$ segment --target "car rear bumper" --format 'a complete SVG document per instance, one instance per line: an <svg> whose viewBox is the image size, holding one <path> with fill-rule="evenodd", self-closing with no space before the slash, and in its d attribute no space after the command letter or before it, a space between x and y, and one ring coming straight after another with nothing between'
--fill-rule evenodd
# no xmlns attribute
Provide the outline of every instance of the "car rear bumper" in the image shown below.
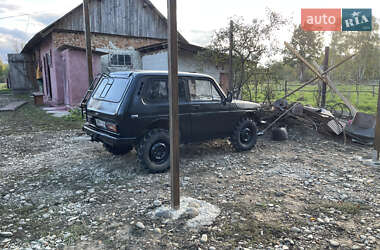
<svg viewBox="0 0 380 250"><path fill-rule="evenodd" d="M136 138L122 138L112 135L106 133L98 130L94 128L90 125L87 122L82 128L84 132L90 136L91 136L92 140L102 142L111 146L115 147L125 145L132 145L136 142Z"/></svg>

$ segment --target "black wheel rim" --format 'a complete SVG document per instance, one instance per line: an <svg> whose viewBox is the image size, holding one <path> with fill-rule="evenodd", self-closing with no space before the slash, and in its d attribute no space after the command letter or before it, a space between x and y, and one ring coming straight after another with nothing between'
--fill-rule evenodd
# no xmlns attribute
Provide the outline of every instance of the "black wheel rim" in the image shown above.
<svg viewBox="0 0 380 250"><path fill-rule="evenodd" d="M168 159L169 155L169 145L164 142L155 142L157 143L153 144L150 150L150 160L158 164L160 164L164 162Z"/></svg>
<svg viewBox="0 0 380 250"><path fill-rule="evenodd" d="M251 128L247 127L246 127L242 129L241 128L240 134L240 138L241 142L245 144L249 143L252 139L254 135L253 136L253 132Z"/></svg>

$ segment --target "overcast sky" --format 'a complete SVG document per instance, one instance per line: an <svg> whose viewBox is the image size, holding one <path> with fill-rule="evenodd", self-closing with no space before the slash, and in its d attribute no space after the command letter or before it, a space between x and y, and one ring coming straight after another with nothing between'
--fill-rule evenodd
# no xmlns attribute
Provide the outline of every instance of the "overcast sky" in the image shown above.
<svg viewBox="0 0 380 250"><path fill-rule="evenodd" d="M207 45L214 31L220 29L228 24L228 18L235 16L242 16L247 21L257 18L264 17L266 7L278 12L289 18L295 23L300 23L300 8L372 8L372 15L380 18L380 1L363 0L359 1L355 0L336 1L328 0L311 1L299 0L293 0L289 1L281 0L268 0L264 1L250 0L177 0L178 16L178 28L182 35L190 42L199 45ZM6 60L6 54L21 48L21 44L25 44L33 35L66 13L80 4L83 0L1 0L0 5L0 58L2 61ZM166 4L167 0L150 0L166 17ZM291 33L290 27L282 31L279 35L282 40L290 39Z"/></svg>

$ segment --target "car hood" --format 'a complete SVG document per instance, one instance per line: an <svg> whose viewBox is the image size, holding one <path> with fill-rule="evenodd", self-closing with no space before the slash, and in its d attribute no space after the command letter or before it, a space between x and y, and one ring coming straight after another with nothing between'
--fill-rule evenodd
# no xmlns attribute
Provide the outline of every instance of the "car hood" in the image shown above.
<svg viewBox="0 0 380 250"><path fill-rule="evenodd" d="M257 103L247 101L237 100L233 100L232 103L236 105L239 109L257 109L261 107L261 105Z"/></svg>

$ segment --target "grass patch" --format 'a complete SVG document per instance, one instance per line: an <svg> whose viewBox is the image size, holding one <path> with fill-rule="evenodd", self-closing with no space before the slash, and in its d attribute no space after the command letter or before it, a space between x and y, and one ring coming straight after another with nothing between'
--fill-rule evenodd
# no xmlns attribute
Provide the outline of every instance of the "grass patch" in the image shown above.
<svg viewBox="0 0 380 250"><path fill-rule="evenodd" d="M75 122L77 121L81 122L83 120L81 110L82 109L76 108L69 110L69 115L63 117L64 120L67 121Z"/></svg>
<svg viewBox="0 0 380 250"><path fill-rule="evenodd" d="M373 87L369 85L358 85L359 95L356 92L356 85L348 84L337 84L337 87L342 93L359 111L371 114L375 114L377 110L377 102L378 86ZM317 106L316 103L316 93L312 91L318 90L318 85L309 85L287 98L288 102L299 102L305 105ZM284 83L282 82L277 84L270 84L270 87L273 91L273 95L271 99L272 102L284 96ZM326 99L326 105L333 106L334 104L344 102L328 88ZM267 88L267 84L262 84L262 86L259 85L256 101L261 103L265 98L265 88ZM293 82L288 85L288 94L302 84ZM243 90L243 100L249 100L249 91ZM255 99L255 91L253 85L251 88L251 95L254 102Z"/></svg>
<svg viewBox="0 0 380 250"><path fill-rule="evenodd" d="M360 213L360 211L369 209L368 208L368 206L356 203L350 202L322 202L318 204L314 204L306 208L305 211L309 214L314 216L318 216L320 212L321 213L327 213L332 208L335 210L341 211L342 213L347 214L356 215Z"/></svg>
<svg viewBox="0 0 380 250"><path fill-rule="evenodd" d="M240 241L248 241L248 245L259 243L269 243L274 241L282 237L286 236L287 233L289 233L289 230L277 224L260 222L253 218L251 218L246 221L234 223L230 223L225 225L221 232L217 233L217 236L222 238L234 246L238 246Z"/></svg>
<svg viewBox="0 0 380 250"><path fill-rule="evenodd" d="M0 124L1 129L0 131L0 135L6 135L18 133L23 133L43 131L57 131L71 129L80 129L83 123L81 119L66 119L55 117L48 114L32 103L32 98L24 96L20 96L18 99L28 100L27 104L12 112L2 112L0 118Z"/></svg>
<svg viewBox="0 0 380 250"><path fill-rule="evenodd" d="M289 233L289 229L278 220L268 221L260 221L255 217L254 212L263 209L261 208L255 208L240 204L224 204L225 208L232 213L234 212L238 212L241 214L237 217L244 217L246 220L243 221L236 217L237 221L233 223L227 222L221 227L221 231L216 233L216 237L221 238L226 242L232 245L232 247L236 247L240 246L239 242L246 242L245 245L250 246L250 245L259 243L268 244L272 243L276 241L280 238L284 237Z"/></svg>
<svg viewBox="0 0 380 250"><path fill-rule="evenodd" d="M7 88L7 84L5 83L0 83L0 94L9 94L11 93L11 89L9 89Z"/></svg>
<svg viewBox="0 0 380 250"><path fill-rule="evenodd" d="M74 224L64 229L64 231L71 234L71 235L64 240L66 243L71 244L72 244L79 240L81 236L89 234L90 230L89 229L85 224L81 223L82 224Z"/></svg>

